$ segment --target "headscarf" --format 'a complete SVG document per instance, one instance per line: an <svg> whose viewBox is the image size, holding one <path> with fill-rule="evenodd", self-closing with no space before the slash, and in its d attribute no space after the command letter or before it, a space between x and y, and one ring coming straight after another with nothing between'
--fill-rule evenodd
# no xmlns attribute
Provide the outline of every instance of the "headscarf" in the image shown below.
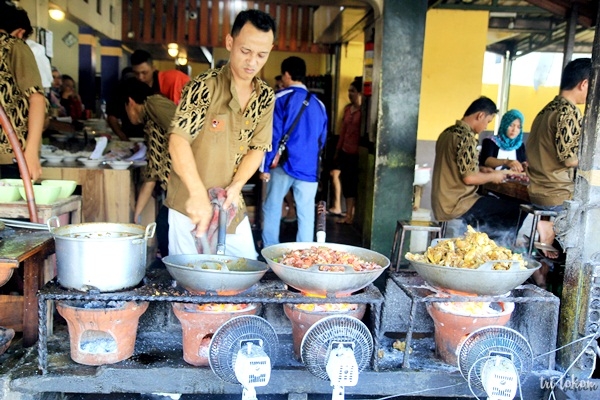
<svg viewBox="0 0 600 400"><path fill-rule="evenodd" d="M523 135L524 115L519 111L515 109L506 112L501 119L498 135L491 138L497 144L499 148L506 151L510 151L518 149L523 144ZM507 134L509 126L517 119L519 119L521 123L521 129L517 137L512 139L508 138Z"/></svg>

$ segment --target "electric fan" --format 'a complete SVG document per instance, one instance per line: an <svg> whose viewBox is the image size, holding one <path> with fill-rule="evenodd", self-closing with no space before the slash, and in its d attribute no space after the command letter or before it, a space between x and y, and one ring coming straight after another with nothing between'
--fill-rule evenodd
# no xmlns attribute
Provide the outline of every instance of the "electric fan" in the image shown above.
<svg viewBox="0 0 600 400"><path fill-rule="evenodd" d="M369 363L373 349L373 339L367 327L359 319L349 316L329 316L320 320L308 329L301 342L301 359L311 373L324 380L329 380L333 387L332 400L344 400L345 386L355 386L358 381L358 375Z"/></svg>
<svg viewBox="0 0 600 400"><path fill-rule="evenodd" d="M478 398L473 392L473 386L485 391L489 400L498 400L513 399L521 385L525 380L532 367L533 361L532 349L526 339L517 331L501 326L489 326L477 330L472 333L458 346L458 366L462 375L466 379L473 394Z"/></svg>
<svg viewBox="0 0 600 400"><path fill-rule="evenodd" d="M271 360L276 358L278 339L274 329L265 319L251 315L247 315L232 318L220 327L214 334L211 340L209 350L209 364L213 372L224 381L231 383L240 383L243 387L242 400L257 400L255 387L268 385L271 373Z"/></svg>

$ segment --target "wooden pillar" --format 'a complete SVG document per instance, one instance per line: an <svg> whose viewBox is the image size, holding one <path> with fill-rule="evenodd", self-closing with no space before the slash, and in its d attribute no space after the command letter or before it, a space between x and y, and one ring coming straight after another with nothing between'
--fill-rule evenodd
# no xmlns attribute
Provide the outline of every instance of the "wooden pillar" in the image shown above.
<svg viewBox="0 0 600 400"><path fill-rule="evenodd" d="M563 71L566 66L572 59L575 39L575 35L578 17L579 15L578 9L579 9L578 3L573 2L569 13L569 17L567 21L565 40L564 44Z"/></svg>

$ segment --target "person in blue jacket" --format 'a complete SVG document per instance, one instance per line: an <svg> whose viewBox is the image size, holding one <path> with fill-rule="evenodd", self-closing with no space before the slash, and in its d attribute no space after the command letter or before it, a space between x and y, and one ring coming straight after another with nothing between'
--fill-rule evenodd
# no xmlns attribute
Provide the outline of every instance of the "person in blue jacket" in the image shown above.
<svg viewBox="0 0 600 400"><path fill-rule="evenodd" d="M304 84L306 73L306 65L303 59L296 57L289 57L282 62L281 69L284 88L277 92L274 111L272 149L265 156L261 179L267 183L266 197L262 207L264 218L262 238L265 247L279 243L280 222L282 209L281 205L287 192L292 188L296 206L298 225L297 242L310 242L314 241L315 197L317 192L321 152L326 142L328 117L323 103L310 93ZM272 165L279 152L280 145L287 132L288 136L285 149L276 166ZM295 126L294 121L300 115Z"/></svg>

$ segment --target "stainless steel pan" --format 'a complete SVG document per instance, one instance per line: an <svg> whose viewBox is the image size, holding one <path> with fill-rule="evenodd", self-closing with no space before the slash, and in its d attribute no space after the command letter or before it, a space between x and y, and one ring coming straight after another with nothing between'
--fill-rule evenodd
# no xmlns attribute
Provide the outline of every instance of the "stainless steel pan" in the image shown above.
<svg viewBox="0 0 600 400"><path fill-rule="evenodd" d="M523 283L532 275L534 271L540 268L541 264L534 260L526 260L528 264L526 269L512 268L509 270L494 270L489 268L485 265L478 269L459 268L414 261L407 259L420 276L428 283L433 286L443 289L448 289L480 295L498 295L505 294Z"/></svg>
<svg viewBox="0 0 600 400"><path fill-rule="evenodd" d="M223 255L193 254L195 255L169 255L162 259L172 277L184 288L193 293L215 293L232 295L243 291L251 287L261 279L269 268L265 263L248 259Z"/></svg>
<svg viewBox="0 0 600 400"><path fill-rule="evenodd" d="M193 293L215 293L227 295L233 295L248 289L260 280L268 270L268 266L263 262L225 255L226 222L227 218L225 213L220 207L218 236L217 255L204 254L172 255L166 256L162 260L171 276L184 288ZM195 239L200 241L204 250L209 249L208 241L205 235Z"/></svg>
<svg viewBox="0 0 600 400"><path fill-rule="evenodd" d="M263 249L262 254L271 268L279 278L288 285L306 293L327 296L345 296L364 288L380 276L391 263L388 258L374 251L358 247L332 243L292 242L274 245ZM375 262L384 268L373 270L356 272L348 265L345 272L326 272L318 270L318 266L314 266L308 269L302 269L284 265L276 261L281 259L283 255L291 251L310 248L314 246L323 246L335 250L344 251L357 256L367 261Z"/></svg>

